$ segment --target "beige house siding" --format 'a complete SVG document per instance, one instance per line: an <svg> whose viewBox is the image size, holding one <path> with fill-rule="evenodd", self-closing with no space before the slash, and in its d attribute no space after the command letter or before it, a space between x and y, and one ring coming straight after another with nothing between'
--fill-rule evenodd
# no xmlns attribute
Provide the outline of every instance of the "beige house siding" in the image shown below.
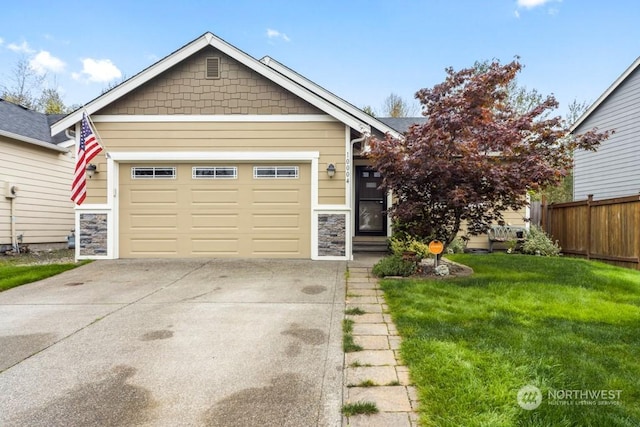
<svg viewBox="0 0 640 427"><path fill-rule="evenodd" d="M516 226L524 226L527 224L524 219L527 217L526 211L526 207L524 207L517 211L510 210L503 212L504 224ZM467 246L470 249L489 249L488 237L487 234L482 234L477 236L470 236L471 238ZM458 234L461 236L466 233L466 224L465 224L462 231ZM494 248L502 248L505 246L496 244Z"/></svg>
<svg viewBox="0 0 640 427"><path fill-rule="evenodd" d="M6 183L15 184L19 189L15 201L16 235L23 234L23 243L28 244L66 242L66 237L74 226L74 218L73 203L69 200L74 161L71 153L62 153L0 136L0 245L11 245L11 236L10 199L4 198Z"/></svg>
<svg viewBox="0 0 640 427"><path fill-rule="evenodd" d="M241 152L256 151L318 151L320 155L318 171L318 188L319 204L345 205L345 125L338 122L149 122L121 123L97 122L96 126L106 151L119 152L214 151L237 151ZM88 182L87 204L106 203L107 173L106 159L103 152L91 161L98 166L99 173ZM336 166L337 172L330 180L325 169L330 162Z"/></svg>
<svg viewBox="0 0 640 427"><path fill-rule="evenodd" d="M176 114L205 115L252 114L323 114L320 110L222 53L211 47L207 47L118 100L95 114L159 115ZM209 57L220 57L220 79L205 79L205 60Z"/></svg>

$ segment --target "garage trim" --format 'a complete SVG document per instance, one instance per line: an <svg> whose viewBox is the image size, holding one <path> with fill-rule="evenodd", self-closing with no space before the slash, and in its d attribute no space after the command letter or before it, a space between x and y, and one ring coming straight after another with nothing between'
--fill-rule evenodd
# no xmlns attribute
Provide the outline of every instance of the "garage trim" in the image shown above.
<svg viewBox="0 0 640 427"><path fill-rule="evenodd" d="M319 151L289 152L210 152L110 152L107 161L107 194L111 195L108 199L108 205L112 213L108 235L108 252L112 258L119 258L119 172L119 163L142 162L156 163L163 162L180 163L213 161L217 162L232 161L240 162L289 161L307 162L311 164L311 186L310 190L311 204L311 224L317 223L317 212L327 208L318 206L318 164L320 155ZM317 244L318 240L317 229L312 226L311 235L311 258L315 260L329 258L318 256ZM351 254L347 253L344 259Z"/></svg>

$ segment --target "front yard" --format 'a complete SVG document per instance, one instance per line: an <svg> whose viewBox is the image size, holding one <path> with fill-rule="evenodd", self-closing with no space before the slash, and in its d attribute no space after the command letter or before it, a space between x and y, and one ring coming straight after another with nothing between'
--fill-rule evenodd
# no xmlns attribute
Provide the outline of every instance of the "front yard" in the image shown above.
<svg viewBox="0 0 640 427"><path fill-rule="evenodd" d="M22 254L15 256L0 256L0 292L14 287L44 279L74 268L87 262L73 263L73 251L69 250L59 250L57 251L46 252L31 254Z"/></svg>
<svg viewBox="0 0 640 427"><path fill-rule="evenodd" d="M419 391L421 426L640 426L640 273L599 263L567 258L548 258L522 255L490 254L449 256L455 261L471 266L475 271L474 276L447 280L383 280L382 284L391 313L403 339L401 354ZM519 405L518 391L528 385L539 387L542 403L535 409L524 409ZM521 394L520 404L536 406L535 393Z"/></svg>

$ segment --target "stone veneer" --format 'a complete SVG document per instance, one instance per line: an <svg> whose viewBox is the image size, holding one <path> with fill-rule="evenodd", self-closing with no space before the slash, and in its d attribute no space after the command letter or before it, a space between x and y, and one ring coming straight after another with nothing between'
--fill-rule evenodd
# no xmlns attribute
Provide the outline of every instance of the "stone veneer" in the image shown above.
<svg viewBox="0 0 640 427"><path fill-rule="evenodd" d="M345 256L346 246L346 214L318 214L318 256Z"/></svg>
<svg viewBox="0 0 640 427"><path fill-rule="evenodd" d="M81 256L90 256L94 255L107 256L107 214L81 213L80 218L79 248Z"/></svg>
<svg viewBox="0 0 640 427"><path fill-rule="evenodd" d="M103 109L97 114L156 115L185 114L189 115L266 114L324 114L322 111L212 47L207 47L176 65ZM205 62L206 57L220 57L220 79L205 79L206 66Z"/></svg>

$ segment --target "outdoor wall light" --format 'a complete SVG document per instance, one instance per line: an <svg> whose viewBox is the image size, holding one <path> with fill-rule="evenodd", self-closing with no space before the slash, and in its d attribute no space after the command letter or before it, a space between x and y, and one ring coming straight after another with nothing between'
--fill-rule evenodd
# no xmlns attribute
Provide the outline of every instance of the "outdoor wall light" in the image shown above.
<svg viewBox="0 0 640 427"><path fill-rule="evenodd" d="M92 178L95 174L99 173L95 164L88 164L86 167L86 173L89 178Z"/></svg>
<svg viewBox="0 0 640 427"><path fill-rule="evenodd" d="M327 167L327 173L329 177L329 178L333 178L336 172L336 168L334 164L330 163Z"/></svg>

